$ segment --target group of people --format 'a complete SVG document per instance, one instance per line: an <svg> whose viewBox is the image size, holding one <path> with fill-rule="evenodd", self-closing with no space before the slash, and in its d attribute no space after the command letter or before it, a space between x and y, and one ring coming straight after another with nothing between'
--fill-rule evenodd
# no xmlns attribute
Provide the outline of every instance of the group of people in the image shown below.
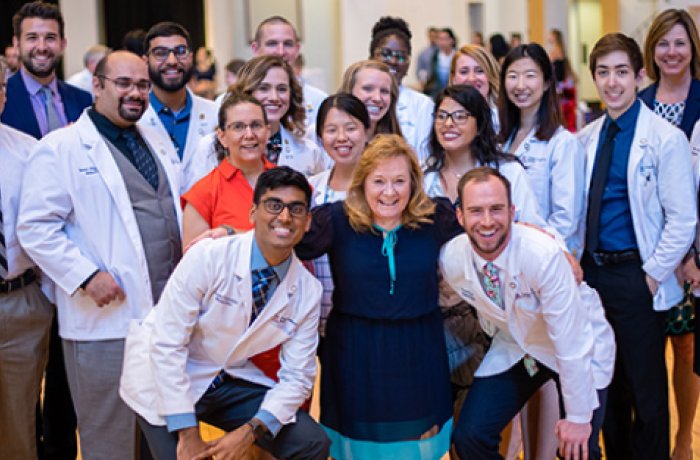
<svg viewBox="0 0 700 460"><path fill-rule="evenodd" d="M501 433L512 420L522 418L525 458L601 458L600 431L608 458L670 458L670 441L665 336L672 334L678 426L672 459L691 459L692 424L698 397L697 377L693 373L694 289L700 289L696 150L700 147L698 90L700 38L685 10L664 10L650 26L644 54L634 40L618 32L601 37L589 55L589 69L607 113L575 135L563 127L554 66L544 48L536 43L517 45L499 62L481 45L457 46L447 63L446 85L430 98L403 85L412 54L410 26L400 18L382 16L373 27L367 59L348 66L339 91L329 96L295 77L293 66L301 48L293 25L276 15L259 23L252 46L254 57L240 67L235 82L216 103L197 96L187 86L194 69L193 46L187 29L173 22L156 23L145 34L142 56L126 51L107 52L94 66L90 94L60 81L54 72L66 45L63 19L57 6L37 1L23 5L12 20L21 66L6 82L0 68L0 293L0 444L4 459L74 458L76 425L83 459L240 459L252 445L284 459L439 459L447 453L461 459L503 458ZM320 363L320 421L308 415L318 359ZM200 420L225 430L223 437L205 443L198 429ZM644 69L655 83L637 97Z"/></svg>

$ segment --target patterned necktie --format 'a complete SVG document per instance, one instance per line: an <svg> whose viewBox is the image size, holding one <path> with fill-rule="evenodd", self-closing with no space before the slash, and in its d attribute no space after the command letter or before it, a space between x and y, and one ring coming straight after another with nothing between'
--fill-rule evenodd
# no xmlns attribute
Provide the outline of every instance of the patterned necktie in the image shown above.
<svg viewBox="0 0 700 460"><path fill-rule="evenodd" d="M8 267L6 247L5 239L4 234L2 206L1 205L1 194L0 197L0 278L7 279L8 273Z"/></svg>
<svg viewBox="0 0 700 460"><path fill-rule="evenodd" d="M587 252L591 254L597 251L599 242L599 228L602 199L606 184L614 150L615 138L620 129L616 122L611 122L608 126L605 137L595 160L589 191L589 201L587 217L585 248Z"/></svg>
<svg viewBox="0 0 700 460"><path fill-rule="evenodd" d="M267 294L272 286L272 282L277 281L277 275L272 267L267 267L262 269L252 271L252 287L253 309L251 317L250 324L258 317L264 308L268 301Z"/></svg>
<svg viewBox="0 0 700 460"><path fill-rule="evenodd" d="M499 271L492 262L488 262L483 266L484 285L487 296L496 304L502 307L501 296L501 288L499 275Z"/></svg>
<svg viewBox="0 0 700 460"><path fill-rule="evenodd" d="M138 141L135 130L125 130L122 134L126 141L127 147L132 153L134 161L134 165L141 174L156 191L159 184L157 166L152 154Z"/></svg>
<svg viewBox="0 0 700 460"><path fill-rule="evenodd" d="M266 149L267 153L267 159L273 164L277 165L282 148L281 131L279 131L270 137L267 143Z"/></svg>
<svg viewBox="0 0 700 460"><path fill-rule="evenodd" d="M40 91L43 95L46 113L47 121L48 132L55 130L62 127L63 125L54 104L52 90L47 86L43 86Z"/></svg>

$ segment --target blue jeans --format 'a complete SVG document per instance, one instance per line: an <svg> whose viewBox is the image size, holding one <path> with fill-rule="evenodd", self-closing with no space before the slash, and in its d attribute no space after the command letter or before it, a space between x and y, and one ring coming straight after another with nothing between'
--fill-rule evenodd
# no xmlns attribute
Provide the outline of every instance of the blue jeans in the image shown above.
<svg viewBox="0 0 700 460"><path fill-rule="evenodd" d="M522 360L508 370L500 374L487 377L477 377L470 388L453 433L453 442L459 457L463 460L476 459L480 460L503 459L498 450L501 432L536 391L550 379L554 379L559 387L558 376L555 372L538 362L539 371L532 377L528 374ZM593 412L592 431L588 444L590 459L601 459L601 451L598 440L605 412L607 389L598 390L599 407ZM563 405L560 398L560 413L564 416Z"/></svg>
<svg viewBox="0 0 700 460"><path fill-rule="evenodd" d="M195 406L197 419L228 432L235 430L249 420L256 414L269 387L238 379L227 379L220 387L208 390ZM299 410L296 415L296 422L283 426L275 438L268 436L255 442L261 447L275 457L281 459L310 460L327 460L329 452L330 442L322 428L306 412ZM155 460L176 460L176 453L178 438L177 432L168 432L166 426L151 425L141 417L136 418L147 440Z"/></svg>

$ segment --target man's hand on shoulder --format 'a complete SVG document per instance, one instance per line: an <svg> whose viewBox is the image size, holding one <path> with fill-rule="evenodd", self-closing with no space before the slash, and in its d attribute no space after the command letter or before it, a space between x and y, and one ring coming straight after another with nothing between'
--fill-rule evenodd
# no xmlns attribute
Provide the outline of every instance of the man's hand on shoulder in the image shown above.
<svg viewBox="0 0 700 460"><path fill-rule="evenodd" d="M255 441L255 437L251 425L245 424L238 428L211 442L207 443L207 448L192 460L206 460L212 458L219 460L234 460L243 459L248 449Z"/></svg>
<svg viewBox="0 0 700 460"><path fill-rule="evenodd" d="M577 423L562 419L556 423L555 433L559 440L559 455L566 460L588 460L588 441L592 431L591 423Z"/></svg>

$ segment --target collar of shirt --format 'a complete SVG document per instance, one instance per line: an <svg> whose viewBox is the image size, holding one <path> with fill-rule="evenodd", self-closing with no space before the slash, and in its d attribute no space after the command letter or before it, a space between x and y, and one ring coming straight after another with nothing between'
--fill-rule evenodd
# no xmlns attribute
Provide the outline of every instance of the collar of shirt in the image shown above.
<svg viewBox="0 0 700 460"><path fill-rule="evenodd" d="M226 181L229 181L237 175L241 170L232 164L225 157L219 164L218 168L220 173L221 173ZM275 165L270 162L265 158L263 156L263 171L266 171L275 167Z"/></svg>
<svg viewBox="0 0 700 460"><path fill-rule="evenodd" d="M271 265L265 260L265 259L257 243L255 235L252 240L251 254L250 269L255 270L263 269ZM292 256L289 257L279 264L272 266L276 273L279 281L283 280L287 273L291 264Z"/></svg>
<svg viewBox="0 0 700 460"><path fill-rule="evenodd" d="M193 104L191 96L189 92L186 92L186 99L185 106L180 110L176 112L171 110L162 103L157 97L154 92L150 92L149 99L150 103L156 113L160 116L163 114L167 114L172 116L178 122L189 118Z"/></svg>
<svg viewBox="0 0 700 460"><path fill-rule="evenodd" d="M113 143L120 141L120 137L128 128L122 128L116 125L106 117L98 112L93 106L88 111L88 115L89 115L99 133Z"/></svg>
<svg viewBox="0 0 700 460"><path fill-rule="evenodd" d="M641 103L639 99L636 99L634 103L621 115L615 120L614 120L620 129L620 132L622 132L630 130L634 130L636 126L636 122L640 111ZM606 115L606 118L604 126L604 130L607 130L607 128L612 121L609 115Z"/></svg>
<svg viewBox="0 0 700 460"><path fill-rule="evenodd" d="M23 66L20 69L20 75L25 85L30 96L36 96L43 87L43 85L37 81L27 72ZM55 76L47 86L51 89L54 96L58 94L58 89L57 80Z"/></svg>
<svg viewBox="0 0 700 460"><path fill-rule="evenodd" d="M503 274L505 271L506 263L511 244L511 240L510 240L509 240L505 248L494 260L488 261L480 256L474 249L473 252L473 260L477 270L479 273L483 273L483 268L486 263L492 262L495 267L499 270L499 277L503 283ZM511 222L511 238L512 239L513 226L516 224ZM473 242L472 247L473 249Z"/></svg>

